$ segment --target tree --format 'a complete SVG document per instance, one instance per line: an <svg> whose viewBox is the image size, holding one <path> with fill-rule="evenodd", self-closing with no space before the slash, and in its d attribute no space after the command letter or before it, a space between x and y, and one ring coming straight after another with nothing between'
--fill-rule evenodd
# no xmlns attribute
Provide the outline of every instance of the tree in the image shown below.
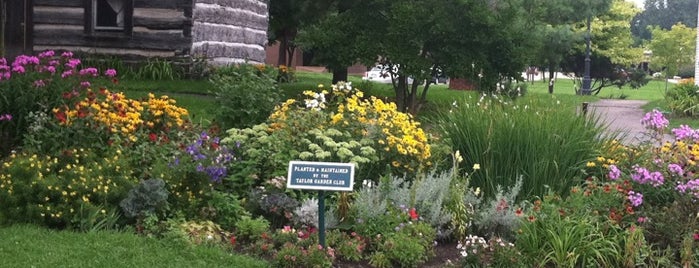
<svg viewBox="0 0 699 268"><path fill-rule="evenodd" d="M638 81L633 81L634 85L644 85L644 80L631 74L635 73L634 66L642 61L642 49L633 46L633 39L630 32L630 20L639 11L630 3L623 0L614 0L609 10L601 14L592 20L592 42L591 71L590 76L594 81L590 91L597 95L603 87L616 86L620 87L632 82L630 78L638 78ZM585 47L581 44L577 48L574 53L570 54L563 64L566 71L574 73L579 78L584 76ZM578 23L576 31L581 33L586 31L586 25Z"/></svg>
<svg viewBox="0 0 699 268"><path fill-rule="evenodd" d="M690 65L694 63L696 39L696 33L695 29L689 28L681 23L678 23L669 30L665 30L657 26L652 28L651 32L653 37L649 44L649 49L652 50L651 65L654 69L664 68L666 80L666 90L669 77L677 75L681 66Z"/></svg>
<svg viewBox="0 0 699 268"><path fill-rule="evenodd" d="M691 28L695 28L697 20L697 10L698 0L646 0L644 4L644 10L633 18L631 31L636 39L641 40L650 40L652 37L652 27L657 26L665 30L670 30L672 26L680 22L685 25Z"/></svg>
<svg viewBox="0 0 699 268"><path fill-rule="evenodd" d="M332 84L336 83L340 81L347 81L348 76L347 67L353 64L361 57L356 45L356 38L360 36L362 29L353 26L354 20L344 12L351 8L352 1L339 1L332 4L326 15L318 19L318 22L303 28L299 33L297 43L305 50L314 52L314 63L321 64L333 72Z"/></svg>
<svg viewBox="0 0 699 268"><path fill-rule="evenodd" d="M532 49L532 40L527 37L520 0L427 0L423 1L401 0L356 0L351 7L341 14L343 25L354 29L337 29L341 31L348 31L355 34L350 41L359 60L369 66L378 62L388 65L392 74L397 106L403 111L415 114L419 111L426 100L426 95L430 87L431 77L441 70L451 77L461 77L477 81L481 89L489 91L495 90L497 82L506 77L519 77L528 58L527 50ZM415 83L408 84L408 77L414 79Z"/></svg>
<svg viewBox="0 0 699 268"><path fill-rule="evenodd" d="M269 20L268 37L269 43L280 42L279 51L278 65L283 65L292 66L294 52L297 46L295 40L300 28L305 25L312 24L317 18L321 17L328 8L330 1L324 0L270 0L268 5L269 7Z"/></svg>
<svg viewBox="0 0 699 268"><path fill-rule="evenodd" d="M535 64L547 67L549 74L549 93L553 93L554 83L554 74L558 69L563 59L568 55L575 45L583 40L584 35L574 31L573 25L585 20L588 15L592 16L608 10L612 0L583 1L575 0L526 0L525 5L530 22L534 31L540 42L536 53Z"/></svg>

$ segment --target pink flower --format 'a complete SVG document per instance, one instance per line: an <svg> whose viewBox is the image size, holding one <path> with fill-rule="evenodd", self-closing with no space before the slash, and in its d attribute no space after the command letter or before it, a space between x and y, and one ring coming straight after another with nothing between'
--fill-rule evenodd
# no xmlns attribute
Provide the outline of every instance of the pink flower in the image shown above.
<svg viewBox="0 0 699 268"><path fill-rule="evenodd" d="M41 87L45 86L45 82L43 80L39 79L39 80L34 81L34 83L33 83L35 87Z"/></svg>
<svg viewBox="0 0 699 268"><path fill-rule="evenodd" d="M693 236L694 241L695 240L699 240L699 233L694 233Z"/></svg>
<svg viewBox="0 0 699 268"><path fill-rule="evenodd" d="M17 66L13 66L12 71L17 73L21 74L25 73L25 68L21 65L15 65Z"/></svg>
<svg viewBox="0 0 699 268"><path fill-rule="evenodd" d="M90 87L90 85L91 85L89 81L83 81L80 83L82 87L86 87L84 88Z"/></svg>
<svg viewBox="0 0 699 268"><path fill-rule="evenodd" d="M53 66L49 66L46 68L48 72L52 73L52 74L56 72L56 68Z"/></svg>
<svg viewBox="0 0 699 268"><path fill-rule="evenodd" d="M644 223L646 220L646 218L644 217L638 217L637 222L640 223Z"/></svg>
<svg viewBox="0 0 699 268"><path fill-rule="evenodd" d="M110 77L115 77L117 75L117 71L114 69L107 69L105 72L105 76Z"/></svg>
<svg viewBox="0 0 699 268"><path fill-rule="evenodd" d="M73 53L69 51L65 51L67 52L64 52L60 55L63 57L67 58L71 58L73 57Z"/></svg>
<svg viewBox="0 0 699 268"><path fill-rule="evenodd" d="M90 75L94 77L98 76L98 72L96 68L92 67L88 67L90 68L82 69L79 72L79 73L81 76Z"/></svg>
<svg viewBox="0 0 699 268"><path fill-rule="evenodd" d="M56 54L55 53L53 50L48 50L46 51L45 51L39 54L39 58L43 58L52 57Z"/></svg>
<svg viewBox="0 0 699 268"><path fill-rule="evenodd" d="M2 114L4 115L0 115L0 121L8 121L12 120L12 115L8 114Z"/></svg>
<svg viewBox="0 0 699 268"><path fill-rule="evenodd" d="M68 70L64 71L61 75L62 78L65 78L73 75L73 71L71 70Z"/></svg>

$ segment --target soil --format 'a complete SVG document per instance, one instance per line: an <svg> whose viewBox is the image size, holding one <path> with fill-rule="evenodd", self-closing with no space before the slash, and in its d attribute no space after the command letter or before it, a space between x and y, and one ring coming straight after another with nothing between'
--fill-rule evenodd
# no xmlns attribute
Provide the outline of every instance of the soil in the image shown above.
<svg viewBox="0 0 699 268"><path fill-rule="evenodd" d="M441 243L435 246L434 250L435 256L431 257L427 262L418 267L425 268L434 268L443 267L447 266L450 262L455 264L461 256L460 251L456 248L458 243L454 242L448 243ZM364 260L360 262L356 262L342 261L339 260L335 262L334 268L368 268L372 267L368 261Z"/></svg>

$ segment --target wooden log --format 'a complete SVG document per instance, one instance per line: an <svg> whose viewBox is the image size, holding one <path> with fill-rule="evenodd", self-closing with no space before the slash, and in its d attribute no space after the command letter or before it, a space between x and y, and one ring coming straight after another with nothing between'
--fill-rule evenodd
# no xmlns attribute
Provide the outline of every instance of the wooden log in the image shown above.
<svg viewBox="0 0 699 268"><path fill-rule="evenodd" d="M172 0L164 1L142 0L134 0L134 8L152 8L175 9L182 9L188 6L193 6L193 0Z"/></svg>
<svg viewBox="0 0 699 268"><path fill-rule="evenodd" d="M35 45L33 48L34 51L57 50L62 50L87 53L92 54L114 55L118 55L127 57L132 58L155 57L160 57L167 58L176 56L181 55L171 51L150 50L142 49L132 49L110 48L105 48L85 46L57 46Z"/></svg>
<svg viewBox="0 0 699 268"><path fill-rule="evenodd" d="M180 10L164 9L140 8L135 8L134 13L133 22L135 27L144 27L152 29L161 29L165 30L170 29L183 29L187 23L191 23L191 19L185 17L184 12Z"/></svg>
<svg viewBox="0 0 699 268"><path fill-rule="evenodd" d="M84 7L85 0L34 0L33 2L35 6L45 6L64 7Z"/></svg>
<svg viewBox="0 0 699 268"><path fill-rule="evenodd" d="M43 27L35 27L34 44L45 46L72 46L129 49L146 49L170 51L179 51L184 52L189 50L191 42L191 38L183 36L181 32L175 33L168 31L133 32L131 36L122 33L108 32L96 32L92 34L86 34L80 29L46 29Z"/></svg>
<svg viewBox="0 0 699 268"><path fill-rule="evenodd" d="M79 25L83 25L84 21L84 8L68 7L35 6L33 10L34 22L36 24L60 24Z"/></svg>

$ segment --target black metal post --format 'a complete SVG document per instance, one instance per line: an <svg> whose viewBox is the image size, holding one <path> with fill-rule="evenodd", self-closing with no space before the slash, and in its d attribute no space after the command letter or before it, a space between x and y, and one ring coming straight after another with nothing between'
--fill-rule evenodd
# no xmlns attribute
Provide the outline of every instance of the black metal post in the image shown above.
<svg viewBox="0 0 699 268"><path fill-rule="evenodd" d="M590 69L591 61L590 57L591 51L591 15L588 15L587 20L587 24L586 47L586 55L584 64L584 75L582 83L581 95L591 95L591 84Z"/></svg>
<svg viewBox="0 0 699 268"><path fill-rule="evenodd" d="M324 203L325 197L325 191L320 190L318 194L318 226L319 244L324 248L326 247L325 238L325 201Z"/></svg>

